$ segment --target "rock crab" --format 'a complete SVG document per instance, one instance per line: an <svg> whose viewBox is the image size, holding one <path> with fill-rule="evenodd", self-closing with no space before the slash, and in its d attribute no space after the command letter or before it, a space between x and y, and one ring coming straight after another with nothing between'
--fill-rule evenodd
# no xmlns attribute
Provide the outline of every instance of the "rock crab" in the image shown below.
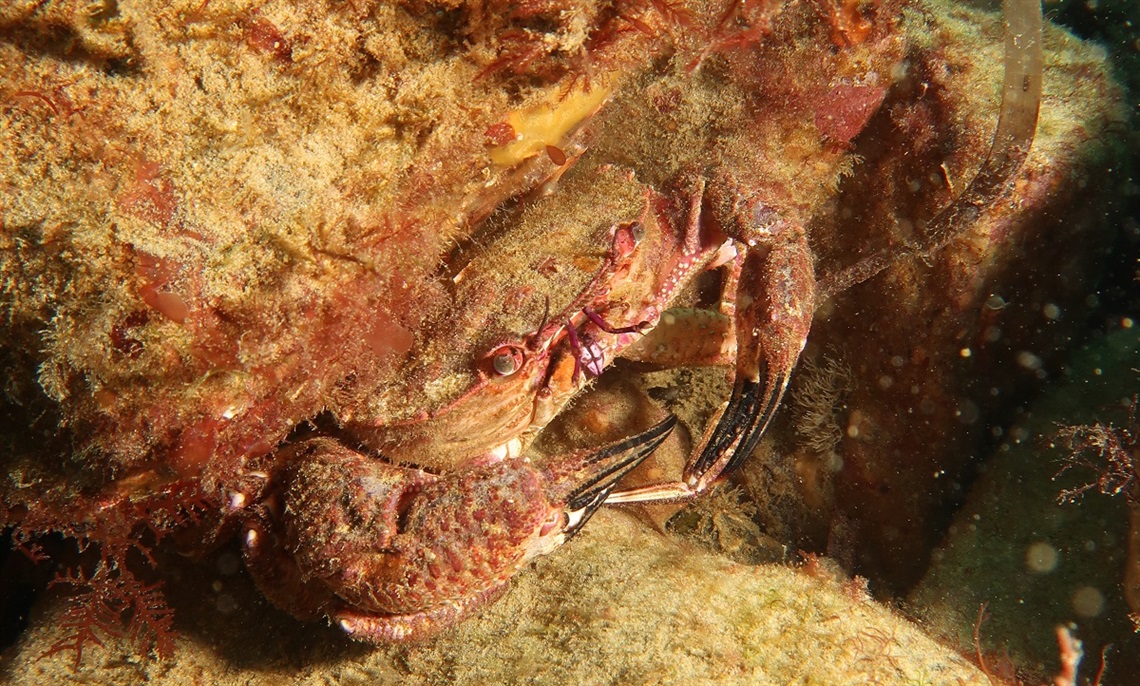
<svg viewBox="0 0 1140 686"><path fill-rule="evenodd" d="M1014 28L1004 114L991 156L977 180L913 246L817 281L803 226L850 160L844 150L882 101L903 52L893 28L899 7L820 2L809 10L772 4L603 4L589 7L587 30L545 5L514 7L495 23L495 7L449 7L435 15L413 7L402 18L498 51L478 72L542 83L528 106L481 102L465 137L426 137L384 205L404 212L326 217L303 245L271 235L261 247L309 272L307 283L274 270L267 279L244 277L237 298L212 283L204 261L178 255L178 247L193 243L208 255L234 247L209 232L169 162L117 147L26 155L20 175L77 157L130 170L99 207L121 220L110 261L133 282L95 309L70 299L61 263L78 272L70 249L80 244L59 220L37 214L35 193L28 190L8 217L5 255L22 264L8 311L15 335L35 339L50 319L56 341L86 324L101 333L96 350L39 360L44 398L23 387L10 394L76 428L77 443L76 458L54 470L37 463L30 447L14 444L2 512L21 540L51 529L113 548L108 520L163 531L186 523L177 513L194 508L207 514L193 524L199 546L241 531L247 562L268 597L300 616L329 614L356 637L378 641L422 637L460 619L504 590L511 575L573 534L600 504L698 494L750 453L775 410L803 345L817 298L873 273L884 261L937 249L971 211L1003 191L1032 139L1040 81L1030 41ZM659 358L693 321L720 332L712 346L689 352L686 363L734 362L734 389L680 481L617 493L618 480L664 438L671 421L593 452L533 465L523 451L536 432L619 353ZM310 46L257 12L230 11L248 51L287 71ZM29 103L72 125L112 125L71 102L69 85L9 88L9 115L31 131L37 124ZM667 312L700 270L727 263L720 316ZM144 70L184 71L203 93L217 87L207 70L194 74L185 51L156 47ZM208 36L220 22L203 8L180 10ZM125 561L103 557L103 583L122 583ZM11 368L31 368L28 346L5 351ZM86 48L117 70L115 41ZM163 362L185 368L170 377L148 375L145 366ZM279 184L284 160L269 161L263 184ZM54 255L29 257L29 245L66 246ZM376 178L362 174L337 182L356 190ZM37 35L34 22L19 50L33 55ZM146 242L137 232L157 227L164 241ZM819 72L802 83L788 77L807 66ZM374 61L395 58L381 46L368 49ZM802 166L770 164L787 155L806 161ZM177 493L175 505L152 504ZM243 212L266 211L253 200ZM348 449L361 442L372 456Z"/></svg>

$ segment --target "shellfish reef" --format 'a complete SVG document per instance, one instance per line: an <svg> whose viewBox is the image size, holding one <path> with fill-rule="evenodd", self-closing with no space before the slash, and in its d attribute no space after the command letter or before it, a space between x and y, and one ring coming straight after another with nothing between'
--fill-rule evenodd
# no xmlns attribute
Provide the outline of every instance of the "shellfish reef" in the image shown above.
<svg viewBox="0 0 1140 686"><path fill-rule="evenodd" d="M2 683L735 684L1130 684L1140 672L1140 139L1140 6L1132 0L1070 1L1013 0L4 0L0 12L0 675Z"/></svg>

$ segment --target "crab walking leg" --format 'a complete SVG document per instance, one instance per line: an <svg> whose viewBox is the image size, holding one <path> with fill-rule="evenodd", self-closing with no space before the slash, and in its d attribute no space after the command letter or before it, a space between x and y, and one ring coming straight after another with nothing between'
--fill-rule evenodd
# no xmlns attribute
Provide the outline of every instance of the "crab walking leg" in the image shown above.
<svg viewBox="0 0 1140 686"><path fill-rule="evenodd" d="M815 282L813 265L805 234L800 227L781 222L768 240L749 247L740 258L739 287L735 305L734 322L736 345L734 386L729 401L716 414L710 429L705 433L693 459L686 467L682 481L648 486L611 494L606 503L614 504L686 498L703 492L724 473L735 468L752 453L775 413L807 338L815 305Z"/></svg>
<svg viewBox="0 0 1140 686"><path fill-rule="evenodd" d="M686 483L701 492L725 471L734 469L752 453L775 413L807 338L815 305L815 279L811 253L801 227L787 227L767 248L748 248L742 265L735 318L737 350L734 386L729 402L696 460L687 470Z"/></svg>
<svg viewBox="0 0 1140 686"><path fill-rule="evenodd" d="M733 366L737 351L732 318L718 311L696 308L673 308L663 313L657 326L620 353L620 358L665 369L680 367Z"/></svg>

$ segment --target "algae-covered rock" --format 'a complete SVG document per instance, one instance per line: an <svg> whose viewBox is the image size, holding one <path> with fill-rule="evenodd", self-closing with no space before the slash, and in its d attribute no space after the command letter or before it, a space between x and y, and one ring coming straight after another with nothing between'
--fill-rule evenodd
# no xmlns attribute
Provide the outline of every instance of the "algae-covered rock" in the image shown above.
<svg viewBox="0 0 1140 686"><path fill-rule="evenodd" d="M801 548L840 547L858 572L900 593L917 583L948 522L947 513L961 501L975 465L984 459L990 431L1011 420L1011 409L1049 380L1072 340L1081 338L1089 294L1095 290L1117 229L1111 213L1129 183L1120 171L1122 147L1113 145L1126 130L1123 91L1111 77L1104 50L1048 23L1044 33L1044 88L1036 137L1014 193L989 207L963 235L931 258L902 260L877 277L844 291L821 305L792 390L794 405L784 408L800 430L788 436L781 458L802 484L804 521L792 529ZM1000 18L964 3L935 1L906 16L910 42L906 72L895 93L911 88L923 96L886 102L854 148L864 159L840 188L834 211L821 215L811 229L821 268L873 252L883 241L910 242L968 179L979 157L986 153L997 117L998 75L1001 71ZM747 469L761 499L771 480L769 463L755 460ZM836 367L849 378L837 404L821 385L836 384ZM838 433L831 451L812 444L828 428ZM812 425L812 413L831 415L831 421ZM888 153L906 139L907 155Z"/></svg>
<svg viewBox="0 0 1140 686"><path fill-rule="evenodd" d="M1069 336L1076 321L1050 316L1084 297L1103 249L1093 212L1069 204L1100 183L1108 132L1120 123L1118 93L1099 53L1057 29L1046 30L1045 114L1023 177L944 250L920 258L907 246L960 192L987 155L998 115L1002 66L999 17L945 2L819 3L619 2L268 2L183 0L155 5L121 2L16 2L0 8L0 317L5 323L0 362L6 378L0 402L0 521L29 553L47 540L63 574L71 536L87 551L70 576L91 613L113 592L111 618L165 639L126 605L137 573L165 578L181 634L171 660L146 660L110 639L119 625L69 622L64 602L47 594L3 667L12 681L187 682L614 683L981 683L980 673L850 586L779 567L747 567L684 547L615 514L600 515L565 551L523 572L503 601L433 641L369 652L338 633L275 613L252 589L235 554L215 550L276 507L277 449L317 433L374 450L373 458L461 474L482 458L478 450L452 449L432 423L484 377L491 345L550 326L588 329L587 305L552 287L605 261L613 227L685 205L680 188L708 188L691 226L723 239L712 208L754 202L756 224L778 215L806 229L821 279L877 253L898 258L877 280L833 297L818 314L809 359L836 345L849 355L830 382L797 384L798 415L817 413L808 451L782 415L745 476L773 545L844 551L891 589L916 574L939 527L936 515L969 465L991 388L1020 392L1043 364L1009 365L1011 354ZM687 389L688 371L638 381L699 435L728 392L722 378ZM495 433L493 401L445 426L455 440ZM756 523L736 513L719 528L714 500L711 531L725 548L756 534ZM217 566L189 568L155 545L154 537L173 539ZM713 306L715 278L691 282L676 304ZM621 402L642 402L620 384L639 377L620 364L605 372ZM580 400L581 424L621 426ZM649 481L675 480L676 473L652 466ZM603 304L628 317L631 299ZM678 436L670 455L685 457L690 446Z"/></svg>
<svg viewBox="0 0 1140 686"><path fill-rule="evenodd" d="M140 659L115 644L86 647L78 670L73 671L71 654L38 657L60 637L58 600L36 610L32 628L5 657L1 674L13 685L48 683L159 684L326 684L710 684L988 684L984 676L963 657L927 638L917 626L870 599L858 587L784 566L745 566L667 539L619 512L603 512L574 541L524 574L502 601L450 633L428 642L374 650L350 643L331 628L304 627L265 606L241 577L223 576L214 568L183 580L183 597L175 600L182 632L173 661Z"/></svg>

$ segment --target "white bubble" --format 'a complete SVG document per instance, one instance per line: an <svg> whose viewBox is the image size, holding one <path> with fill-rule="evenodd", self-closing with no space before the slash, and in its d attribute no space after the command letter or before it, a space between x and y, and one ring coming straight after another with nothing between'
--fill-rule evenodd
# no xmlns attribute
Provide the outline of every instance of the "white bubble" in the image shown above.
<svg viewBox="0 0 1140 686"><path fill-rule="evenodd" d="M1046 574L1055 570L1059 560L1059 555L1057 550L1049 544L1044 542L1037 542L1030 545L1026 551L1026 565L1031 572L1039 574Z"/></svg>
<svg viewBox="0 0 1140 686"><path fill-rule="evenodd" d="M1022 351L1017 354L1017 363L1024 368L1032 370L1036 370L1041 368L1043 364L1043 360L1039 357L1028 351Z"/></svg>
<svg viewBox="0 0 1140 686"><path fill-rule="evenodd" d="M1073 594L1072 599L1072 606L1075 613L1080 616L1088 618L1094 617L1098 615L1103 611L1105 604L1105 599L1103 595L1097 588L1090 586L1085 586L1077 589Z"/></svg>
<svg viewBox="0 0 1140 686"><path fill-rule="evenodd" d="M1005 308L1006 303L1002 297L993 293L986 301L986 306L993 310L1000 310Z"/></svg>

